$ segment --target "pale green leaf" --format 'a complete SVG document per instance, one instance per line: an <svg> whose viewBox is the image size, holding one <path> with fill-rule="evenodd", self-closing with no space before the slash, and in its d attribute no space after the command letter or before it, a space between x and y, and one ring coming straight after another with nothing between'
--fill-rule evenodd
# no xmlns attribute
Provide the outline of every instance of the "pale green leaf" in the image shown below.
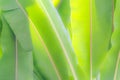
<svg viewBox="0 0 120 80"><path fill-rule="evenodd" d="M34 2L34 0L21 0L17 0L17 5L18 3L18 1L22 4L23 7L26 7L31 6Z"/></svg>
<svg viewBox="0 0 120 80"><path fill-rule="evenodd" d="M44 42L42 42L46 45L48 52L49 50L48 54L51 55L52 59L56 62L53 63L57 64L56 67L58 67L60 73L58 74L59 77L59 74L61 74L61 77L62 75L64 79L67 79L68 75L67 77L67 68L65 60L63 56L64 55L60 53L63 53L61 49L61 48L58 47L60 46L59 43L58 44L57 39L55 35L51 29L52 28L48 25L50 25L47 19L47 18L39 8L36 4L35 6L32 6L32 7L28 9L30 14L29 15L31 19L38 31L42 38ZM57 69L56 74L58 71ZM53 47L50 46L52 45ZM36 15L38 16L35 16ZM44 16L41 16L42 15ZM57 48L54 48L55 47Z"/></svg>
<svg viewBox="0 0 120 80"><path fill-rule="evenodd" d="M2 20L3 26L1 27L3 27L1 35L1 40L2 50L3 54L1 59L0 60L0 80L34 80L32 79L33 77L32 78L33 73L33 68L32 57L32 53L30 52L26 52L17 41L15 36L12 31L9 25L5 20L5 19L2 15Z"/></svg>
<svg viewBox="0 0 120 80"><path fill-rule="evenodd" d="M96 74L98 74L100 70L99 69L102 62L107 54L107 52L109 49L111 44L110 43L111 36L112 30L112 0L92 0L92 59L93 71L93 75L94 77L98 75Z"/></svg>
<svg viewBox="0 0 120 80"><path fill-rule="evenodd" d="M14 54L15 56L14 47L15 43L14 42L14 37L11 30L10 29L6 23L4 21L3 26L1 38L1 42L3 54L3 56L0 60L0 66L1 64L0 69L0 79L3 80L9 80L7 79L11 80L14 80L15 76L15 66L14 68L15 62L15 58ZM8 77L3 77L6 76ZM8 75L10 76L7 76Z"/></svg>
<svg viewBox="0 0 120 80"><path fill-rule="evenodd" d="M116 6L114 12L114 30L111 38L111 42L112 44L110 49L108 53L107 54L106 59L105 59L103 64L101 68L101 80L109 80L107 79L112 80L119 80L120 78L117 78L119 71L118 73L118 68L120 68L120 66L117 65L120 63L118 63L120 59L119 58L120 44L120 17L119 19L120 15L120 7L119 9L120 5L120 0L116 0Z"/></svg>
<svg viewBox="0 0 120 80"><path fill-rule="evenodd" d="M18 8L18 6L15 0L0 0L0 9L5 11L6 10L10 10Z"/></svg>
<svg viewBox="0 0 120 80"><path fill-rule="evenodd" d="M10 26L18 40L23 48L28 51L32 50L32 44L30 34L29 28L29 24L28 21L27 16L25 16L23 12L19 9L13 9L15 10L7 11L4 13L3 14L7 22Z"/></svg>

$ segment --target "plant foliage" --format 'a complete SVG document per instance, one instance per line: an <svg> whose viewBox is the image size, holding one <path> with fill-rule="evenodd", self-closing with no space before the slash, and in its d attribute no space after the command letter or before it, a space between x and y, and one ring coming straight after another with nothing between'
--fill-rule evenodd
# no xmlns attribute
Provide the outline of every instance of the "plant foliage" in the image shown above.
<svg viewBox="0 0 120 80"><path fill-rule="evenodd" d="M0 80L120 80L120 52L119 54L120 46L120 0L0 0Z"/></svg>

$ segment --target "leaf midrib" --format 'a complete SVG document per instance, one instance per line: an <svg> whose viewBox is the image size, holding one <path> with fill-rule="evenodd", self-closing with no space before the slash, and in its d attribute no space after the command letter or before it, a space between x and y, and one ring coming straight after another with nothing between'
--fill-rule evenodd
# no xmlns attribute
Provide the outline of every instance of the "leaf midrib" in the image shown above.
<svg viewBox="0 0 120 80"><path fill-rule="evenodd" d="M116 63L116 65L114 75L114 80L117 80L118 69L120 60L120 53L119 51L118 57Z"/></svg>
<svg viewBox="0 0 120 80"><path fill-rule="evenodd" d="M18 43L16 37L15 38L15 80L18 80Z"/></svg>

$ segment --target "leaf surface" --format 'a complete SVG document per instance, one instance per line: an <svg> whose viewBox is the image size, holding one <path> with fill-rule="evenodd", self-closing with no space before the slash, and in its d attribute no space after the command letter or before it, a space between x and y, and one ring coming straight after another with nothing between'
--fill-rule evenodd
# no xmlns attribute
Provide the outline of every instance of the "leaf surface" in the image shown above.
<svg viewBox="0 0 120 80"><path fill-rule="evenodd" d="M29 26L28 19L20 9L14 9L16 10L12 10L7 12L3 14L8 24L9 24L15 35L18 40L23 48L28 51L32 50L32 41L31 40Z"/></svg>
<svg viewBox="0 0 120 80"><path fill-rule="evenodd" d="M111 42L110 42L112 31L112 9L113 11L112 6L112 0L92 0L92 5L93 3L92 8L92 61L93 71L93 75L94 77L98 75L100 70L100 66L104 59L107 54L108 51L111 46Z"/></svg>
<svg viewBox="0 0 120 80"><path fill-rule="evenodd" d="M71 25L72 39L72 43L77 56L79 67L82 68L83 72L83 74L86 76L82 79L84 80L88 80L90 77L90 7L89 9L90 5L89 0L71 0ZM81 74L80 76L82 77Z"/></svg>
<svg viewBox="0 0 120 80"><path fill-rule="evenodd" d="M18 8L18 6L15 0L6 0L8 1L4 0L0 0L0 9L6 11L6 10L10 10Z"/></svg>
<svg viewBox="0 0 120 80"><path fill-rule="evenodd" d="M108 80L106 79L113 80L119 80L120 78L118 78L119 74L119 67L120 69L119 63L120 59L119 58L120 44L120 18L119 20L120 14L120 8L119 10L120 4L120 0L116 0L116 4L114 12L114 16L113 14L114 18L114 30L112 34L111 41L112 45L109 51L108 52L106 57L107 57L104 61L103 65L105 66L102 66L101 71L101 80Z"/></svg>
<svg viewBox="0 0 120 80"><path fill-rule="evenodd" d="M47 52L44 46L43 47L44 44L42 40L41 36L34 25L31 23L31 32L32 36L33 48L33 53L34 65L35 69L34 72L36 76L36 79L38 77L39 78L53 80L58 80L58 78L55 71L54 66L52 65L48 55L46 55ZM39 76L40 75L42 76Z"/></svg>
<svg viewBox="0 0 120 80"><path fill-rule="evenodd" d="M73 76L75 80L79 80L79 74L78 76L79 71L78 71L76 63L77 63L75 56L75 54L71 45L70 39L67 31L66 30L60 17L56 10L52 4L49 0L36 0L35 4L33 6L29 7L26 8L26 9L28 13L29 17L35 26L41 36L41 38L42 38L45 45L46 45L46 49L48 50L49 54L51 57L53 61L54 65L55 64L57 71L55 72L58 72L61 79L66 79L66 80L70 78L71 79L73 79ZM47 54L48 56L48 53L46 53ZM52 48L51 46L52 44ZM52 62L51 63L52 65Z"/></svg>
<svg viewBox="0 0 120 80"><path fill-rule="evenodd" d="M57 9L59 13L59 15L60 15L65 26L68 27L70 23L70 13L71 15L70 10L71 12L70 5L70 0L61 0L61 1L58 6Z"/></svg>
<svg viewBox="0 0 120 80"><path fill-rule="evenodd" d="M32 58L32 54L31 52L27 52L23 49L19 43L20 42L16 42L17 40L9 25L5 19L3 15L2 16L2 20L3 24L2 28L3 27L1 35L1 40L2 52L3 54L1 59L0 60L0 80L33 80L32 77L33 79L32 75L33 69Z"/></svg>

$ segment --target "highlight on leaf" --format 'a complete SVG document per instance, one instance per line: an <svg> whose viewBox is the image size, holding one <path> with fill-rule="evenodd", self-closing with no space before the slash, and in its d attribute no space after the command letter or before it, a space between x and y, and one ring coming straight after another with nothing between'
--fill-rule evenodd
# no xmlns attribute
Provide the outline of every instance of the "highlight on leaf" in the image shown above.
<svg viewBox="0 0 120 80"><path fill-rule="evenodd" d="M120 24L120 0L0 0L0 80L119 80L120 70Z"/></svg>

